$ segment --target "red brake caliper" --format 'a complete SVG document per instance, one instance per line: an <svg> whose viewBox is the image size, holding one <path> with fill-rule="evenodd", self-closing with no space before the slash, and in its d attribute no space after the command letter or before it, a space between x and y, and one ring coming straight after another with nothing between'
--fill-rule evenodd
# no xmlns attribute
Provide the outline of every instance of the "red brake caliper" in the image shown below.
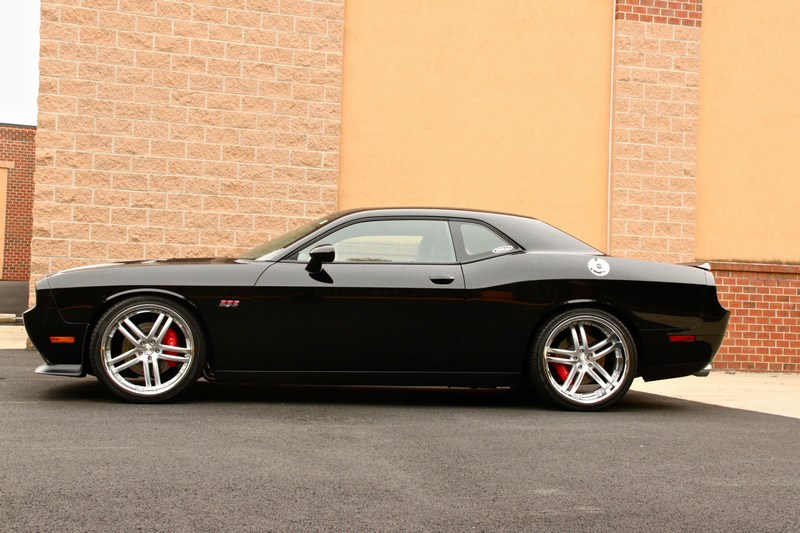
<svg viewBox="0 0 800 533"><path fill-rule="evenodd" d="M554 367L558 375L561 379L562 384L565 382L569 375L569 368L567 365L559 363L553 363L553 367Z"/></svg>
<svg viewBox="0 0 800 533"><path fill-rule="evenodd" d="M168 329L164 336L162 343L168 346L178 346L178 336L176 332L172 329ZM176 361L167 361L167 364L171 369L178 365ZM177 355L177 352L165 351L164 353L167 355Z"/></svg>

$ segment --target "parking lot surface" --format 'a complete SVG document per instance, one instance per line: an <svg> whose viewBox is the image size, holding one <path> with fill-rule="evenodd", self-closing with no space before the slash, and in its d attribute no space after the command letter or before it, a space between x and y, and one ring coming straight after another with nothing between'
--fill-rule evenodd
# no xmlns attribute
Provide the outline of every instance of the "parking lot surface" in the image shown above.
<svg viewBox="0 0 800 533"><path fill-rule="evenodd" d="M623 531L627 530L790 531L800 530L800 478L797 474L798 419L709 405L633 391L616 408L600 413L565 413L520 399L509 391L425 389L237 386L200 383L180 402L155 406L120 404L93 379L50 378L32 374L40 359L35 351L0 349L0 531L357 531Z"/></svg>

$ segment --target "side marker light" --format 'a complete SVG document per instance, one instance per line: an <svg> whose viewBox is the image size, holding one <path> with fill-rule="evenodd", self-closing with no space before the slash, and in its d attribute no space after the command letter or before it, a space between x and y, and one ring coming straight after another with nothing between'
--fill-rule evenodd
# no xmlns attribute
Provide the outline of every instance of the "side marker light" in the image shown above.
<svg viewBox="0 0 800 533"><path fill-rule="evenodd" d="M75 337L59 336L50 336L50 342L54 344L75 344Z"/></svg>
<svg viewBox="0 0 800 533"><path fill-rule="evenodd" d="M696 342L696 336L692 335L668 335L670 343L687 343Z"/></svg>

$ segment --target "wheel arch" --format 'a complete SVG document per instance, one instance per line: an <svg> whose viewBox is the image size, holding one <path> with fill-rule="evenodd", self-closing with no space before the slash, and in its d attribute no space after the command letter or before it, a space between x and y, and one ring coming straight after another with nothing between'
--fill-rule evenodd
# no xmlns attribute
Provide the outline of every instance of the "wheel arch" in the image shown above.
<svg viewBox="0 0 800 533"><path fill-rule="evenodd" d="M591 308L601 310L609 313L622 322L630 334L634 342L637 356L637 364L636 373L638 377L640 368L645 367L646 356L643 352L643 343L633 315L631 312L609 302L593 299L572 299L553 305L539 317L530 332L526 351L523 355L520 363L524 374L528 372L528 360L535 341L538 334L547 322L557 315L566 311L579 308Z"/></svg>
<svg viewBox="0 0 800 533"><path fill-rule="evenodd" d="M204 337L206 349L206 363L213 365L213 344L208 328L202 314L193 302L178 292L151 287L143 287L117 292L105 297L100 305L93 310L90 321L87 327L87 339L84 345L82 357L82 364L87 373L93 374L90 357L91 344L90 339L99 320L107 310L117 303L126 299L142 296L157 296L175 301L189 310L202 329L201 333Z"/></svg>

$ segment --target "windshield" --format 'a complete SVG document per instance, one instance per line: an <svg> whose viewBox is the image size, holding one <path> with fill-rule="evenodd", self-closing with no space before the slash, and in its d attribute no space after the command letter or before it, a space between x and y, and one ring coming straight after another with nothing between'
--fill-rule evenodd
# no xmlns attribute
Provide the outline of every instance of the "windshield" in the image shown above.
<svg viewBox="0 0 800 533"><path fill-rule="evenodd" d="M302 225L290 231L257 246L240 255L238 259L265 260L270 260L275 258L279 252L291 244L305 237L317 229L327 224L334 217L326 217Z"/></svg>

